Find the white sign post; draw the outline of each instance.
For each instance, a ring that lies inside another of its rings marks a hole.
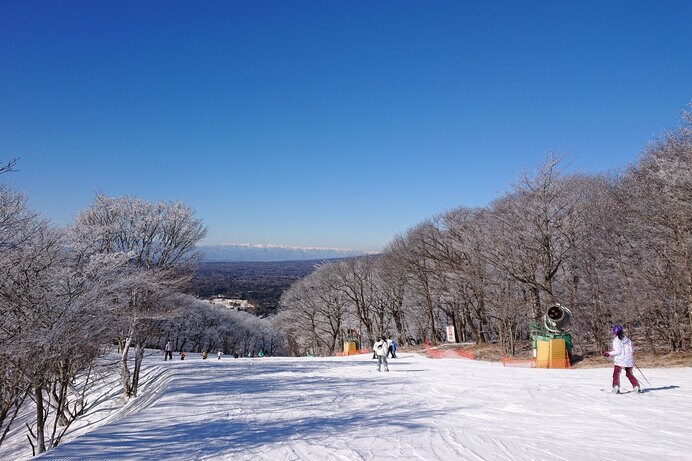
[[[455,342],[455,330],[453,325],[449,325],[446,327],[447,337],[447,341],[452,343]]]

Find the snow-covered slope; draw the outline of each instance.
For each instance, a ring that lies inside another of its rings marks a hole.
[[[44,459],[190,460],[194,459],[261,460],[586,460],[616,459],[639,460],[692,460],[692,368],[643,370],[651,383],[644,394],[615,395],[600,390],[609,388],[611,368],[563,370],[504,368],[499,364],[456,359],[430,359],[419,355],[403,353],[390,361],[390,373],[377,373],[375,363],[368,355],[339,358],[272,358],[204,360],[193,354],[184,361],[162,362],[159,355],[146,358],[149,386],[142,395],[104,421],[94,429],[40,457]],[[3,459],[26,459],[26,451],[0,454]]]

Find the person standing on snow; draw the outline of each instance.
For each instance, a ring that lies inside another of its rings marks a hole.
[[[164,351],[165,355],[164,361],[169,360],[167,359],[173,360],[172,357],[172,347],[170,341],[167,341]]]
[[[623,368],[625,369],[626,375],[633,387],[633,390],[638,393],[642,392],[639,383],[633,374],[634,360],[634,349],[631,340],[625,335],[621,325],[615,325],[612,329],[613,337],[612,351],[603,351],[603,356],[614,358],[614,367],[612,383],[612,389],[614,393],[620,393],[620,375]]]
[[[378,360],[378,371],[381,371],[381,366],[384,364],[385,371],[389,372],[388,366],[387,357],[389,346],[386,336],[382,336],[380,340],[375,343],[373,348],[374,352],[377,356]]]

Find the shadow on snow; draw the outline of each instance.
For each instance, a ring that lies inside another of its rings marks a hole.
[[[414,405],[390,395],[387,388],[390,384],[377,374],[371,379],[360,378],[356,381],[330,376],[320,376],[319,371],[365,364],[373,366],[372,361],[354,362],[317,361],[262,364],[236,362],[222,366],[212,362],[202,364],[203,373],[199,368],[176,367],[172,382],[161,399],[141,406],[119,420],[80,437],[45,454],[42,459],[186,459],[213,456],[231,456],[267,445],[302,439],[315,446],[330,446],[330,437],[347,433],[354,438],[361,436],[374,437],[373,429],[386,422],[388,430],[423,431],[430,427],[428,422],[450,411],[433,410]],[[362,399],[355,410],[344,410],[343,399]],[[175,422],[175,413],[184,415],[183,422]],[[210,411],[199,412],[199,405]],[[150,407],[152,412],[142,411]]]

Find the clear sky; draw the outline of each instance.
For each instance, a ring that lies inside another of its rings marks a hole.
[[[692,2],[688,1],[274,1],[0,1],[0,161],[20,157],[19,172],[0,177],[28,195],[31,206],[58,225],[65,225],[99,193],[135,196],[152,200],[181,200],[193,206],[210,231],[205,243],[260,243],[380,250],[393,236],[431,216],[459,206],[484,206],[505,191],[521,170],[538,167],[549,150],[568,153],[572,167],[585,172],[610,171],[633,163],[653,136],[678,125],[681,112],[692,99]]]

